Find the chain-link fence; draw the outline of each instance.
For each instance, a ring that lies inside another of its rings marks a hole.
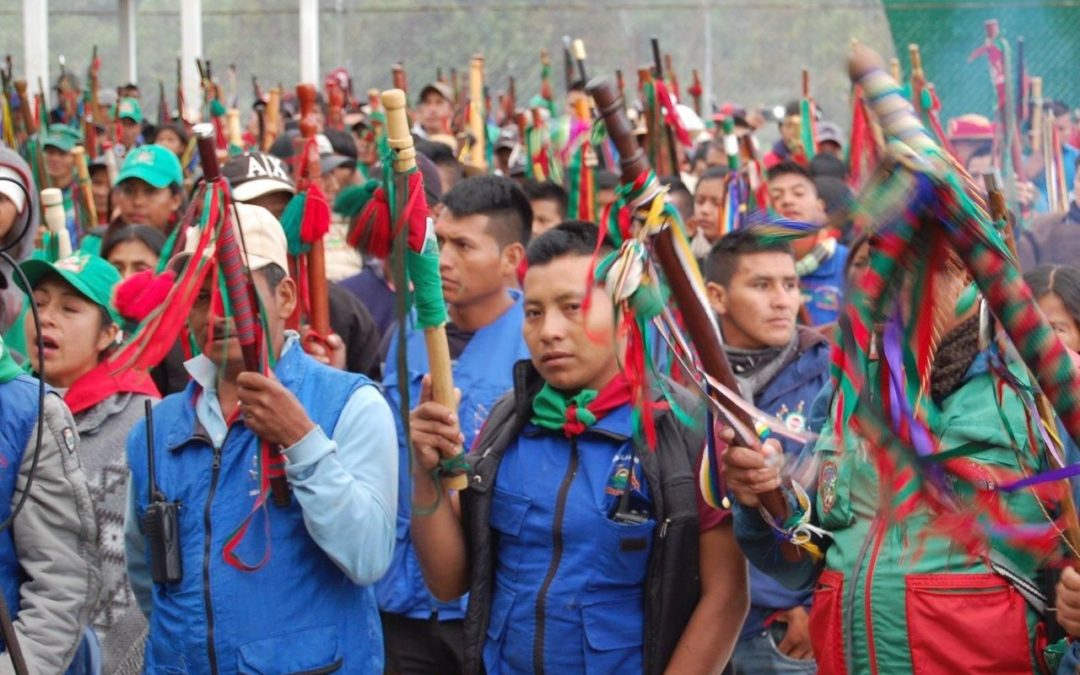
[[[562,36],[584,39],[590,75],[623,70],[629,90],[636,84],[636,68],[651,61],[649,37],[658,37],[663,51],[670,53],[684,92],[697,68],[717,103],[733,101],[748,105],[777,105],[799,95],[801,69],[811,70],[813,94],[831,118],[846,122],[848,85],[843,59],[849,37],[856,36],[892,55],[892,46],[887,23],[879,0],[562,0],[322,0],[320,22],[321,72],[343,65],[349,69],[360,93],[368,87],[388,88],[392,63],[404,62],[413,93],[435,77],[436,69],[458,68],[464,78],[471,54],[483,52],[492,93],[504,88],[510,75],[516,78],[519,101],[525,101],[539,90],[539,49],[551,51],[556,92],[562,90]],[[280,83],[290,88],[298,77],[298,0],[218,0],[203,3],[204,52],[229,95],[225,67],[235,63],[241,105],[251,101],[250,77],[256,75],[264,87]],[[120,56],[117,0],[50,0],[50,52],[67,56],[68,67],[84,74],[93,44],[100,46],[103,86],[120,83]],[[146,106],[156,106],[157,81],[164,81],[171,100],[175,92],[176,60],[180,51],[179,0],[140,0],[136,6],[138,77]],[[0,0],[0,49],[15,56],[18,73],[23,47],[20,0]],[[54,59],[51,72],[55,81],[58,69]]]
[[[1023,38],[1023,54],[1027,72],[1044,79],[1044,96],[1061,100],[1073,108],[1080,106],[1080,0],[1033,0],[1006,2],[959,0],[885,0],[884,4],[897,49],[906,68],[908,43],[919,43],[926,77],[935,84],[941,98],[944,116],[950,117],[969,112],[992,115],[995,102],[986,59],[981,58],[969,63],[968,58],[985,40],[984,21],[997,18],[1003,35],[1012,47],[1014,73],[1018,54],[1017,39]]]

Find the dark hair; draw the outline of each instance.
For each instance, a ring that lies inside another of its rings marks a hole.
[[[530,238],[533,214],[529,200],[516,182],[508,178],[493,175],[471,177],[460,182],[442,196],[442,202],[452,215],[459,218],[474,215],[485,215],[489,217],[488,230],[502,248],[514,243],[527,244]]]
[[[557,204],[560,218],[565,218],[567,214],[568,204],[568,196],[566,190],[561,186],[549,180],[542,181],[530,180],[523,181],[521,187],[530,202],[535,201],[552,201]]]
[[[970,165],[973,159],[983,157],[992,156],[992,146],[989,144],[985,144],[977,147],[974,152],[971,153],[965,163],[965,171]]]
[[[274,263],[271,263],[257,270],[263,277],[267,284],[270,291],[274,291],[282,281],[288,278],[288,273],[278,265]]]
[[[170,122],[156,128],[150,141],[151,143],[155,143],[158,137],[162,132],[167,130],[173,132],[185,147],[190,140],[190,135],[182,124],[175,122]]]
[[[820,153],[810,160],[808,171],[811,177],[816,178],[823,176],[831,176],[840,179],[845,179],[847,175],[847,168],[844,162],[836,156],[826,153]]]
[[[1024,274],[1024,279],[1030,288],[1036,301],[1040,298],[1050,293],[1057,295],[1062,301],[1065,306],[1066,311],[1080,330],[1080,268],[1062,265],[1042,265]]]
[[[705,268],[706,280],[724,286],[728,285],[736,270],[739,258],[745,255],[767,252],[779,252],[794,256],[790,243],[783,241],[765,241],[754,228],[750,227],[731,232],[718,239],[711,249],[706,259]]]
[[[668,187],[668,191],[671,198],[680,212],[681,217],[685,220],[692,216],[693,206],[693,196],[686,184],[679,179],[674,177],[664,177],[660,179],[660,183]],[[680,205],[679,199],[685,200]]]
[[[1068,114],[1071,114],[1071,110],[1067,104],[1060,100],[1056,100],[1051,103],[1054,118]]]
[[[143,244],[159,257],[166,241],[165,235],[160,231],[148,225],[134,224],[136,225],[125,225],[106,232],[100,248],[100,257],[106,259],[117,245],[130,241],[138,241]]]
[[[784,117],[801,116],[801,100],[791,100],[784,105]]]
[[[726,166],[720,165],[715,165],[707,168],[698,179],[695,189],[695,195],[702,183],[711,180],[717,180],[725,178],[730,173],[730,169]]]
[[[669,194],[673,194],[680,193],[692,198],[692,194],[686,184],[678,178],[670,176],[659,178],[660,183],[668,187]]]
[[[591,222],[578,220],[570,220],[562,223],[544,233],[531,242],[526,251],[526,260],[530,267],[545,265],[558,258],[569,256],[582,256],[591,257],[595,253],[599,234],[597,226]],[[601,250],[611,250],[609,246]]]
[[[813,185],[813,178],[808,170],[800,164],[792,160],[785,160],[772,167],[767,173],[767,180],[771,181],[779,177],[786,175],[797,175],[803,177]]]
[[[458,160],[454,154],[453,148],[445,143],[425,139],[415,138],[415,147],[417,152],[426,156],[436,165],[457,164]]]

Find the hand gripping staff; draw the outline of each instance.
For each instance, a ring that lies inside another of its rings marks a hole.
[[[410,303],[415,303],[415,323],[423,328],[432,383],[433,400],[452,409],[456,408],[451,362],[445,328],[447,317],[438,265],[439,255],[432,222],[425,201],[422,175],[416,167],[416,155],[407,119],[405,93],[397,88],[382,93],[381,102],[385,110],[389,148],[384,149],[383,167],[387,168],[393,163],[393,175],[385,175],[383,185],[377,188],[355,222],[348,242],[366,254],[382,258],[390,257],[395,274],[396,297],[400,326],[398,359],[403,360],[406,352],[403,339]],[[443,460],[437,470],[449,489],[462,490],[468,487],[468,467],[463,449],[455,457]],[[400,395],[404,406],[408,406],[408,384],[406,378],[399,378]],[[407,373],[406,365],[399,360],[399,373]],[[403,419],[408,434],[407,409]]]
[[[666,279],[705,373],[712,381],[709,394],[722,410],[736,431],[736,443],[751,448],[760,447],[753,420],[718,384],[730,392],[737,392],[739,388],[724,351],[721,334],[709,307],[701,280],[681,230],[667,218],[651,223],[651,213],[657,210],[656,199],[664,200],[664,193],[645,155],[632,134],[633,127],[626,115],[624,102],[614,82],[607,78],[596,78],[586,86],[594,101],[620,156],[622,186],[638,197],[630,204],[636,220],[643,221],[648,244]],[[790,511],[785,497],[780,490],[761,495],[762,503],[773,519],[782,523],[788,520]],[[801,550],[787,540],[780,545],[785,558],[794,561],[801,556]]]

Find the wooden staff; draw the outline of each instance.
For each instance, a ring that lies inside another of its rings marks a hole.
[[[322,187],[321,172],[318,150],[314,143],[307,142],[315,137],[319,130],[318,119],[315,113],[316,101],[316,92],[314,84],[298,84],[296,90],[297,98],[301,107],[301,116],[299,127],[304,148],[307,154],[297,158],[299,172],[300,162],[304,165],[303,176],[296,187],[298,193],[310,186]],[[307,254],[308,292],[309,297],[310,325],[317,335],[325,339],[332,332],[329,320],[328,295],[324,242],[321,238],[310,243],[310,249]]]
[[[705,373],[732,391],[739,392],[739,386],[726,356],[720,331],[706,298],[686,271],[686,262],[676,243],[676,233],[670,225],[653,235],[653,251],[668,283],[687,330],[692,339]],[[631,185],[650,170],[648,160],[634,138],[632,125],[625,114],[625,103],[619,96],[614,84],[606,78],[597,78],[587,86],[607,126],[608,134],[619,151],[623,185]],[[737,428],[735,443],[748,448],[760,448],[760,440],[753,434],[754,422],[748,414],[718,391],[712,395],[742,423],[748,435],[743,435]],[[762,504],[775,520],[785,522],[789,513],[788,503],[779,489],[759,496]],[[802,555],[799,547],[783,541],[781,548],[786,560],[798,560]],[[651,204],[639,204],[638,214],[648,211]],[[657,190],[654,199],[664,194]]]
[[[277,87],[272,87],[268,94],[265,112],[265,129],[261,147],[262,152],[268,152],[279,134],[280,124],[280,111],[281,89]]]
[[[27,82],[24,80],[14,80],[14,87],[20,102],[20,115],[22,119],[25,133],[28,137],[34,134],[38,131],[30,99],[27,92]]]
[[[244,144],[240,121],[240,111],[234,107],[226,111],[226,126],[228,143],[243,152]]]
[[[478,54],[473,56],[470,62],[470,75],[469,79],[470,91],[470,100],[468,126],[472,137],[469,162],[473,168],[482,173],[487,173],[487,165],[485,148],[486,142],[486,124],[483,110],[484,100],[484,57]],[[385,94],[383,103],[385,107]]]
[[[72,252],[70,236],[67,226],[62,191],[58,188],[45,188],[40,193],[41,203],[44,210],[44,216],[46,228],[56,239],[58,243],[57,250],[58,260],[68,257]]]
[[[1039,154],[1043,150],[1042,141],[1043,115],[1043,81],[1042,77],[1031,77],[1031,96],[1033,105],[1031,126],[1032,142],[1032,151]]]
[[[700,116],[702,115],[702,100],[703,90],[698,69],[694,68],[692,71],[692,81],[690,90],[692,97],[695,113]]]
[[[80,197],[79,206],[85,211],[87,218],[86,222],[92,227],[98,225],[98,216],[96,209],[91,179],[85,149],[81,146],[75,146],[72,150],[77,176]]]
[[[403,90],[390,90],[382,93],[381,101],[386,112],[388,143],[395,151],[395,160],[393,165],[396,197],[395,213],[401,214],[407,205],[405,201],[408,192],[409,174],[416,166],[416,154],[406,112],[406,96]],[[432,400],[456,412],[457,408],[450,353],[444,324],[423,329],[432,385]],[[444,478],[445,487],[459,491],[467,489],[469,480],[465,473]]]
[[[677,178],[680,174],[679,167],[679,162],[674,132],[667,124],[664,119],[661,103],[657,97],[656,103],[657,111],[658,131],[665,140],[671,163],[669,175]],[[658,82],[662,82],[665,78],[661,60],[661,54],[658,39],[654,37],[650,39],[653,57],[653,75]],[[677,115],[677,111],[672,110],[670,114]]]
[[[922,65],[920,49],[917,44],[912,43],[908,45],[909,58],[911,70],[911,102],[917,115],[922,114],[922,91],[925,84],[925,77]]]
[[[677,75],[672,65],[672,57],[670,53],[664,53],[664,64],[667,75],[669,85],[669,89],[676,102],[681,98],[681,94],[679,82]]]
[[[575,39],[572,43],[572,53],[577,66],[579,79],[583,82],[588,82],[585,63],[587,58],[583,40],[579,39]]]
[[[344,130],[344,114],[345,96],[344,92],[335,79],[332,78],[327,80],[326,84],[327,98],[327,111],[326,118],[328,128],[339,130]]]

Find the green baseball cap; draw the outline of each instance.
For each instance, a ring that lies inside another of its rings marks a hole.
[[[120,99],[118,104],[119,108],[118,117],[129,119],[139,124],[142,124],[144,118],[139,101],[134,98],[127,97]]]
[[[79,145],[83,139],[81,131],[78,129],[67,125],[59,124],[52,124],[44,138],[42,144],[45,147],[54,147],[65,152],[71,152],[75,146]]]
[[[16,284],[29,296],[42,278],[54,272],[74,287],[79,293],[92,302],[105,308],[112,320],[118,324],[122,321],[113,304],[112,297],[114,289],[121,281],[120,274],[114,266],[104,259],[90,253],[79,251],[55,263],[34,259],[21,262],[20,266],[26,277],[26,283],[20,275],[15,275]],[[28,283],[29,287],[23,284]]]
[[[116,185],[128,179],[135,178],[142,180],[156,188],[164,188],[174,184],[183,185],[183,171],[178,158],[172,151],[162,146],[152,144],[140,146],[130,150],[118,175]]]

